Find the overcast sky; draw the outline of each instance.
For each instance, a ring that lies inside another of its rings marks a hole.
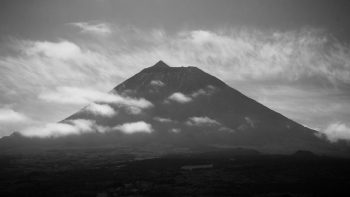
[[[304,125],[322,132],[340,132],[344,138],[350,139],[350,3],[346,0],[342,1],[302,0],[266,0],[262,1],[252,0],[209,0],[142,0],[1,0],[0,9],[0,137],[29,127],[58,122],[85,106],[88,101],[68,103],[50,99],[50,95],[60,94],[65,100],[72,96],[72,90],[78,93],[73,97],[79,97],[81,91],[106,92],[141,70],[162,60],[171,66],[196,66],[222,80],[232,87],[272,109]]]

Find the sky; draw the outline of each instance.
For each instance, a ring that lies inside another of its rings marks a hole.
[[[87,93],[103,94],[145,68],[149,67],[162,60],[171,66],[195,66],[217,77],[232,87],[268,107],[305,126],[332,136],[331,141],[341,139],[350,140],[350,22],[350,3],[346,0],[331,1],[315,0],[266,0],[262,1],[250,0],[223,0],[217,1],[197,0],[68,0],[2,0],[0,16],[0,137],[9,135],[13,132],[55,123],[67,117],[93,101],[98,97],[86,97]],[[105,106],[93,106],[111,114],[115,113]],[[137,125],[148,127],[144,122]]]

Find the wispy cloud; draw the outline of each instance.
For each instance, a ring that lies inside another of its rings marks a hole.
[[[152,125],[144,122],[142,121],[138,121],[140,122],[126,123],[122,125],[118,125],[113,128],[114,130],[118,130],[122,132],[127,134],[140,133],[152,133],[153,131]]]
[[[193,126],[220,126],[221,124],[215,120],[211,119],[207,117],[191,117],[186,123],[186,125]]]
[[[7,56],[0,56],[0,72],[2,88],[5,91],[13,90],[20,94],[37,92],[59,86],[90,87],[101,90],[106,91],[115,86],[115,83],[134,73],[139,69],[132,71],[129,69],[123,69],[124,66],[118,67],[114,66],[119,63],[117,60],[108,56],[108,55],[82,48],[72,42],[66,41],[55,42],[27,41],[15,40],[12,47],[16,51],[15,55]]]
[[[112,32],[111,24],[107,23],[97,23],[95,24],[83,22],[80,22],[76,23],[71,23],[69,24],[77,27],[81,29],[81,33],[86,33],[99,36],[103,36],[110,35]]]
[[[162,33],[162,42],[154,42],[148,46],[146,41],[134,51],[126,52],[124,58],[129,58],[129,55],[133,57],[135,61],[145,62],[151,59],[162,59],[173,66],[196,66],[203,69],[224,80],[262,80],[281,79],[290,81],[294,81],[305,78],[309,78],[320,77],[332,84],[336,84],[344,82],[350,83],[350,60],[348,47],[330,38],[325,31],[319,29],[305,28],[300,30],[283,32],[277,31],[241,30],[232,29],[227,31],[221,29],[212,31],[206,30],[183,31],[171,36],[165,32]],[[146,36],[136,36],[142,41],[150,32],[138,30],[139,34]]]
[[[11,50],[11,53],[0,54],[0,99],[11,100],[17,104],[17,109],[26,108],[28,116],[33,117],[42,117],[37,121],[58,121],[66,117],[75,112],[84,105],[93,100],[89,97],[79,97],[72,91],[77,90],[77,94],[83,93],[79,89],[101,92],[106,92],[110,90],[122,80],[141,70],[144,65],[138,65],[135,68],[132,61],[123,63],[114,56],[107,53],[94,51],[70,41],[62,40],[57,42],[41,41],[19,40],[13,39],[7,44],[1,46],[1,51]],[[8,134],[21,128],[24,126],[17,123],[18,127],[1,126]],[[137,107],[144,108],[144,104],[149,105],[142,101],[131,100],[129,104]],[[50,108],[58,109],[55,112],[46,116],[40,116],[39,113],[50,113]],[[59,101],[53,97],[56,95],[60,96],[66,103]],[[67,103],[72,103],[77,106],[66,107]],[[34,105],[41,106],[40,108],[30,107]],[[35,99],[39,95],[40,100]],[[11,46],[8,48],[2,48],[7,46]],[[147,65],[157,62],[155,61]],[[71,98],[69,94],[74,96]],[[64,95],[65,92],[69,95]],[[49,102],[42,102],[52,100]]]
[[[93,103],[91,104],[85,108],[85,112],[86,111],[90,112],[96,115],[106,116],[107,117],[111,117],[115,115],[117,113],[113,108],[106,104],[101,104]]]

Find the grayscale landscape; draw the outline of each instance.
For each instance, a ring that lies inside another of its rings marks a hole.
[[[350,178],[350,47],[350,27],[345,20],[350,14],[347,1],[338,2],[309,0],[303,1],[202,1],[198,0],[180,1],[140,1],[84,0],[63,1],[1,1],[4,10],[0,22],[0,196],[89,196],[96,197],[123,196],[246,196],[263,197],[350,196]]]

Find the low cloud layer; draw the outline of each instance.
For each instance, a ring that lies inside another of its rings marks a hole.
[[[153,131],[152,125],[144,122],[142,121],[138,121],[140,122],[126,123],[122,125],[118,125],[113,128],[113,130],[117,130],[127,134],[140,133],[152,133]]]
[[[63,123],[51,123],[41,127],[39,126],[26,128],[20,131],[21,134],[26,137],[37,137],[41,138],[58,137],[62,137],[72,135],[80,135],[80,134],[96,132],[102,133],[109,132],[118,131],[122,132],[126,134],[143,133],[151,133],[154,131],[151,124],[146,123],[142,121],[129,123],[125,123],[121,125],[118,125],[112,128],[96,124],[94,120],[78,119],[73,120],[69,120]]]
[[[114,104],[119,106],[125,108],[126,113],[136,115],[142,113],[142,109],[153,107],[153,104],[147,100],[143,98],[138,99],[134,98],[121,96],[115,93],[106,93],[94,90],[77,88],[71,87],[58,87],[56,91],[50,91],[42,93],[39,98],[48,102],[52,102],[66,104],[88,104],[92,102],[98,102]],[[116,113],[113,108],[108,105],[91,104],[85,109],[88,111],[97,114],[111,117]]]
[[[320,132],[318,136],[324,136],[331,142],[336,142],[340,140],[350,140],[350,127],[345,124],[340,122],[336,122],[336,123],[331,124],[323,131]]]
[[[93,114],[102,116],[111,117],[115,115],[116,113],[116,112],[113,108],[106,104],[99,104],[93,103],[91,104],[85,108],[85,112],[86,111],[93,113]]]
[[[207,117],[191,117],[186,123],[186,125],[191,126],[220,126],[221,124],[215,120],[211,119]]]
[[[182,103],[187,103],[192,101],[192,98],[185,95],[179,92],[176,92],[169,96],[167,100],[174,101],[178,102],[184,104]]]
[[[84,89],[73,87],[59,87],[54,91],[48,91],[43,93],[39,95],[39,98],[48,102],[52,102],[68,104],[88,104],[92,102],[97,102],[112,103],[119,104],[127,106],[132,106],[137,107],[142,109],[152,107],[153,105],[152,103],[143,98],[137,99],[132,98],[128,97],[123,97],[117,94],[110,93],[106,93],[94,90],[88,89]]]
[[[85,133],[94,132],[106,132],[108,129],[100,125],[97,125],[94,121],[90,120],[81,119],[78,119],[74,120],[70,120],[65,123],[56,123],[46,124],[45,126],[41,127],[29,127],[20,131],[20,132],[23,136],[30,137],[48,138],[49,137],[59,137],[71,135],[77,135]]]

